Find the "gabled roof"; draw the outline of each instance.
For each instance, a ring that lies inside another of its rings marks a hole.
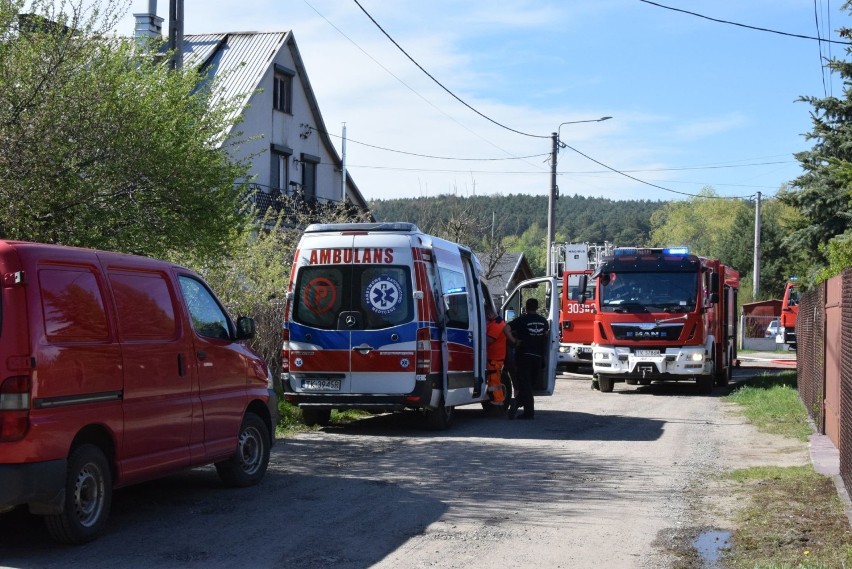
[[[183,39],[183,65],[196,67],[218,80],[218,89],[213,95],[213,101],[232,100],[240,103],[228,119],[234,119],[246,108],[252,95],[260,86],[263,78],[280,50],[286,45],[296,67],[295,71],[306,96],[316,131],[326,150],[333,159],[336,166],[342,167],[342,161],[328,134],[292,31],[282,32],[241,32],[185,35]],[[368,205],[347,171],[347,185],[354,191],[351,197],[357,206],[367,211]]]
[[[183,65],[189,67],[198,67],[201,71],[219,79],[219,90],[213,94],[213,102],[235,98],[241,103],[229,119],[235,118],[246,106],[251,96],[259,86],[272,61],[286,40],[290,32],[273,32],[269,33],[248,32],[242,33],[193,34],[184,36],[183,51]]]
[[[532,272],[523,252],[517,253],[505,252],[496,262],[490,272],[490,276],[486,280],[488,287],[492,294],[497,295],[501,295],[507,292],[514,282],[527,279],[532,277]],[[476,254],[485,270],[490,263],[487,254]]]

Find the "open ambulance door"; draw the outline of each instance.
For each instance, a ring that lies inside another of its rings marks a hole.
[[[544,364],[543,381],[541,385],[533,386],[534,395],[552,395],[555,387],[557,356],[560,338],[560,332],[559,328],[560,312],[559,279],[555,277],[541,277],[524,281],[515,288],[501,308],[501,313],[505,320],[509,322],[521,315],[527,299],[533,297],[539,300],[539,313],[547,319],[549,324],[549,349],[546,354]]]

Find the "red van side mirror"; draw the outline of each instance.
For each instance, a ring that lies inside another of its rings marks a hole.
[[[256,328],[254,318],[243,316],[237,318],[236,329],[237,327],[236,336],[236,340],[246,340],[251,339],[255,336]]]

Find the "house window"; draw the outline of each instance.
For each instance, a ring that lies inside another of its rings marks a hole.
[[[271,189],[277,189],[283,191],[288,190],[288,184],[290,180],[289,163],[292,153],[290,148],[278,145],[272,145],[270,153],[271,157],[270,182],[269,185]]]
[[[273,82],[273,108],[284,113],[292,114],[292,85],[295,72],[276,64]]]
[[[302,184],[303,195],[306,200],[314,200],[317,196],[317,168],[320,158],[303,153],[301,156]]]

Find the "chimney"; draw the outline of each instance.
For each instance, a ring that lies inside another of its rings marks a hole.
[[[156,16],[157,4],[156,0],[149,0],[148,5],[148,13],[139,13],[133,14],[136,20],[135,25],[135,37],[140,44],[149,41],[161,39],[163,18]]]

